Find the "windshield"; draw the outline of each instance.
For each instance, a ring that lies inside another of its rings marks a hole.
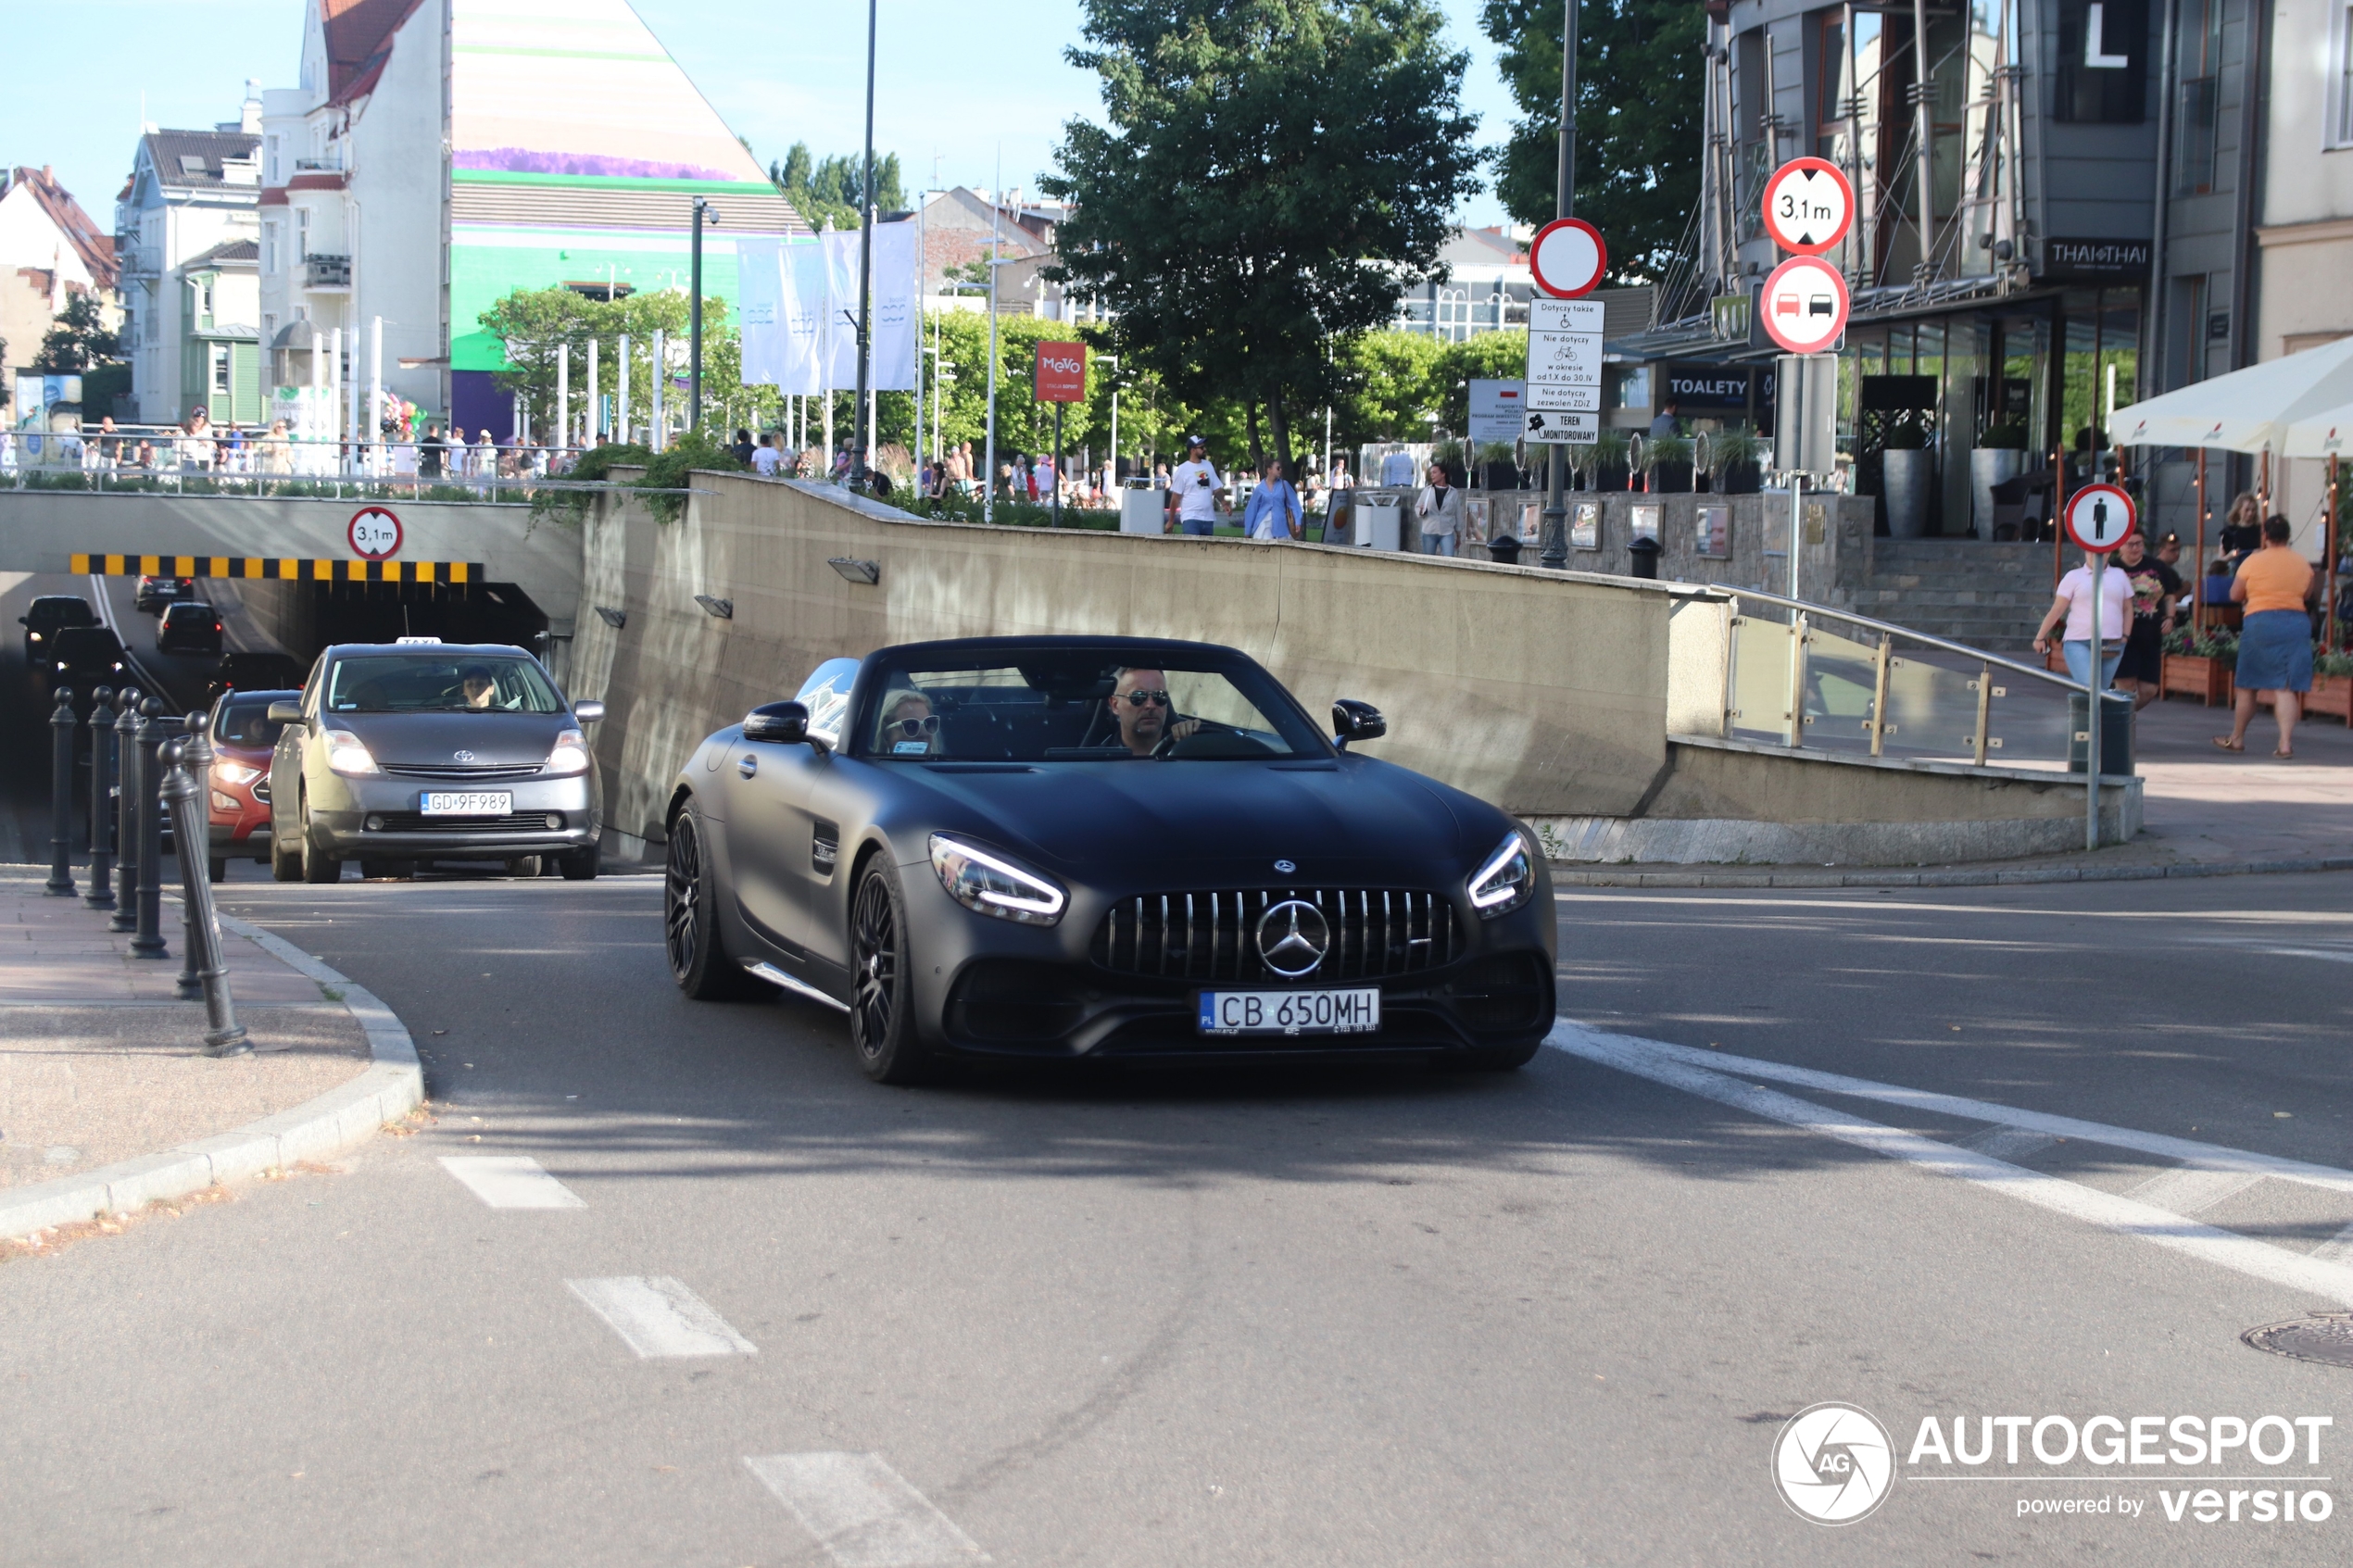
[[[1232,760],[1325,754],[1325,743],[1270,676],[1254,666],[1232,663],[1190,669],[1134,666],[1068,649],[1042,650],[1036,663],[954,669],[887,667],[875,709],[861,727],[861,754],[887,759],[1037,762],[1118,760],[1158,757],[1169,760]]]
[[[551,714],[565,711],[564,703],[535,662],[518,656],[459,654],[349,656],[336,660],[330,674],[324,708],[334,712],[501,711]]]
[[[284,725],[268,719],[268,709],[272,700],[292,700],[299,693],[283,691],[248,696],[241,696],[223,703],[213,734],[215,739],[222,743],[253,747],[273,747]]]

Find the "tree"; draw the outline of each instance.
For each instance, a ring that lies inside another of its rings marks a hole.
[[[1076,205],[1057,233],[1062,260],[1052,275],[1114,311],[1113,345],[1131,371],[1155,373],[1175,396],[1201,409],[1223,395],[1265,414],[1274,452],[1294,454],[1293,412],[1320,408],[1340,385],[1326,343],[1389,321],[1405,279],[1434,270],[1458,201],[1476,188],[1477,157],[1457,88],[1468,56],[1441,46],[1440,13],[1420,0],[1086,0],[1083,39],[1065,57],[1101,76],[1105,126],[1073,119],[1042,191]]]
[[[647,381],[652,332],[662,330],[673,373],[683,373],[688,349],[689,301],[683,290],[653,292],[611,301],[586,297],[570,288],[511,291],[478,317],[481,327],[500,339],[509,367],[496,376],[501,389],[522,394],[535,422],[554,419],[559,345],[569,347],[569,388],[576,411],[585,408],[587,345],[593,340],[600,345],[602,391],[615,386],[617,339],[625,333],[632,342],[633,417],[650,409]],[[742,386],[740,340],[723,296],[704,295],[704,418],[707,427],[758,428],[773,421],[781,399],[774,388]]]
[[[1638,283],[1661,277],[1674,253],[1699,194],[1705,11],[1692,0],[1581,0],[1577,90],[1577,214],[1600,228],[1608,245],[1612,281]],[[1539,225],[1555,217],[1563,15],[1562,0],[1485,0],[1481,23],[1488,37],[1503,48],[1500,66],[1524,115],[1496,154],[1499,195],[1520,222]]]
[[[860,226],[862,154],[830,156],[814,161],[805,143],[795,143],[781,164],[771,161],[770,179],[813,227],[831,220],[837,230]],[[900,210],[906,205],[898,154],[877,155],[875,166],[875,205],[883,211]]]
[[[44,339],[42,347],[27,370],[44,374],[80,374],[102,363],[121,358],[119,333],[105,328],[99,304],[94,295],[74,292]]]

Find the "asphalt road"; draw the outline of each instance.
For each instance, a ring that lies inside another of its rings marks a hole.
[[[425,1052],[435,1122],[322,1173],[247,1187],[233,1201],[0,1267],[0,1559],[45,1563],[882,1563],[1365,1565],[2088,1561],[2341,1563],[2353,1370],[2259,1354],[2238,1334],[2334,1303],[2262,1260],[2322,1258],[2353,1217],[2353,1195],[2267,1178],[2199,1211],[2259,1254],[2199,1256],[1558,1049],[1518,1074],[1156,1073],[1028,1074],[893,1092],[859,1075],[839,1022],[801,1003],[691,1004],[667,983],[653,879],[270,885],[245,868],[224,901],[359,979],[399,1011]],[[2311,876],[1916,895],[1578,894],[1562,901],[1567,1043],[1611,1035],[1830,1072],[2339,1167],[2348,1157],[2348,877]],[[1770,1461],[1784,1419],[1822,1400],[1850,1400],[1884,1423],[1904,1461],[1922,1419],[1994,1416],[2329,1416],[2317,1463],[1905,1465],[1871,1517],[1835,1530],[1803,1520],[1777,1492]],[[2014,1133],[1984,1149],[2098,1203],[2175,1178],[2172,1159]],[[2326,1522],[2197,1524],[2188,1476],[2321,1476]],[[1952,1148],[1983,1122],[1781,1080],[1769,1085],[1840,1125],[1913,1129]],[[548,1173],[472,1173],[487,1192],[577,1207],[494,1209],[441,1160],[524,1155]],[[1768,1078],[1746,1067],[1696,1080],[1749,1093]],[[2023,1515],[2072,1498],[2109,1512]]]

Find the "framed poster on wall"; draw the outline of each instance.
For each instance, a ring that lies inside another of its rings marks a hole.
[[[1662,507],[1655,505],[1635,505],[1629,508],[1631,520],[1631,537],[1638,540],[1646,539],[1659,541]]]
[[[1601,504],[1597,501],[1580,501],[1574,504],[1570,533],[1572,547],[1584,550],[1596,550],[1600,548],[1600,521]]]
[[[1696,553],[1705,558],[1728,558],[1730,555],[1729,532],[1730,507],[1723,505],[1703,505],[1696,508],[1694,542]]]

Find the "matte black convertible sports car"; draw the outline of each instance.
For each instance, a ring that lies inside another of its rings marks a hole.
[[[681,771],[669,809],[665,938],[674,978],[697,998],[786,989],[846,1011],[864,1071],[882,1082],[912,1082],[940,1056],[1049,1058],[1409,1052],[1481,1068],[1514,1069],[1531,1058],[1554,1019],[1554,912],[1545,864],[1526,827],[1476,797],[1351,749],[1386,730],[1368,704],[1338,702],[1330,739],[1272,676],[1240,651],[1204,644],[1130,639],[1000,638],[906,645],[823,664],[793,701],[767,704],[707,739]]]

